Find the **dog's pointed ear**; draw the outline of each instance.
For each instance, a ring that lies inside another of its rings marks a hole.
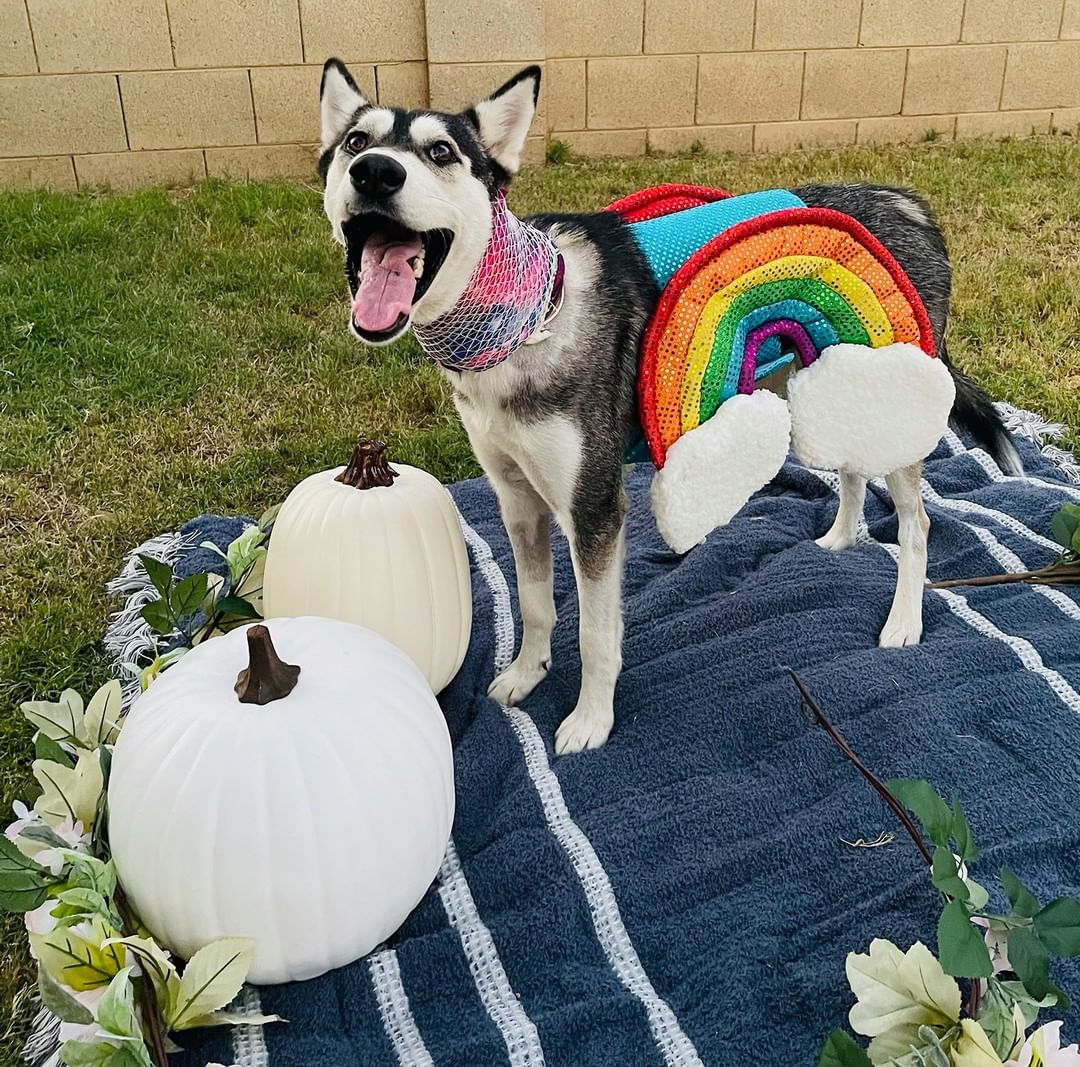
[[[320,89],[321,137],[323,151],[333,144],[350,125],[357,110],[368,104],[345,65],[339,59],[331,58],[324,65]]]
[[[491,157],[511,175],[517,172],[526,138],[535,113],[540,90],[541,70],[539,66],[531,66],[521,71],[496,91],[492,96],[476,105],[466,113],[478,130],[481,142]]]

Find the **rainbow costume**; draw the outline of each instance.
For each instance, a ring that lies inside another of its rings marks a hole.
[[[930,453],[944,431],[953,399],[952,377],[935,356],[933,333],[922,300],[893,256],[855,219],[830,209],[809,208],[791,191],[773,190],[738,196],[696,186],[663,186],[638,192],[610,206],[627,221],[663,293],[643,338],[639,379],[639,413],[649,456],[658,470],[653,489],[654,511],[664,537],[676,550],[685,551],[725,521],[780,470],[790,446],[809,464],[878,476],[919,461]],[[755,385],[794,360],[802,370],[789,381],[787,401]]]

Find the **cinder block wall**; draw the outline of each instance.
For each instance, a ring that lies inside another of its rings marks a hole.
[[[687,150],[766,151],[802,146],[1077,130],[1080,125],[1080,0],[442,0],[52,0],[0,0],[0,184],[43,184],[58,188],[186,183],[207,175],[311,177],[313,166],[319,67],[333,53],[349,62],[363,88],[382,103],[455,107],[482,97],[527,62],[545,66],[545,90],[527,153],[540,163],[548,140],[562,140],[580,155],[636,155]]]

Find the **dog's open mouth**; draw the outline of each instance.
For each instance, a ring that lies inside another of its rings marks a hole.
[[[378,213],[365,213],[351,217],[342,227],[346,242],[346,273],[353,298],[352,319],[354,329],[364,340],[375,342],[392,339],[407,326],[414,307],[431,285],[446,259],[453,235],[444,229],[416,232]]]

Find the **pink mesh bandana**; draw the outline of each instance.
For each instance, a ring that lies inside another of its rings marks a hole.
[[[509,212],[504,191],[499,193],[492,205],[492,234],[486,249],[456,305],[429,325],[414,324],[414,334],[427,355],[445,368],[458,371],[487,369],[500,363],[525,342],[543,325],[560,272],[561,257],[547,236]]]

